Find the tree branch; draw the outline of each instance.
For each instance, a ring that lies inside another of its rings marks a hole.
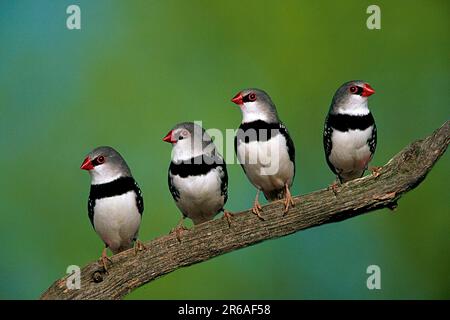
[[[180,244],[174,235],[163,236],[146,243],[147,250],[135,254],[133,248],[112,257],[113,263],[108,270],[109,273],[104,273],[98,262],[93,262],[81,269],[81,289],[67,289],[66,284],[67,276],[57,281],[46,291],[42,294],[41,299],[119,299],[138,287],[174,270],[210,259],[216,256],[258,243],[262,241],[288,235],[301,230],[347,219],[368,212],[386,207],[393,209],[397,206],[397,201],[401,196],[421,183],[434,165],[447,148],[450,140],[450,122],[448,121],[431,135],[424,139],[415,142],[405,148],[393,158],[382,168],[378,177],[372,175],[343,184],[336,196],[331,190],[324,189],[306,195],[294,197],[296,205],[283,217],[281,201],[265,205],[262,212],[266,220],[262,222],[249,210],[235,214],[230,228],[225,219],[217,219],[197,226],[191,230],[184,232]]]

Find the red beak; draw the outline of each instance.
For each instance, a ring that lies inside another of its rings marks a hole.
[[[80,169],[87,170],[89,171],[90,170],[94,169],[94,167],[89,156],[87,157],[86,157],[81,166]]]
[[[375,91],[370,85],[366,83],[363,88],[362,96],[367,97],[368,97],[375,93]]]
[[[170,143],[175,143],[176,141],[177,140],[173,140],[172,137],[172,131],[170,131],[163,139],[163,141]]]
[[[238,105],[242,105],[243,103],[243,97],[241,93],[239,93],[232,99],[231,100],[232,102]]]

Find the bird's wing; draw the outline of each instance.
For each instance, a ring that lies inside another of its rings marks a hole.
[[[329,157],[331,153],[332,147],[332,141],[331,137],[332,137],[333,128],[329,125],[328,120],[328,115],[325,121],[323,137],[323,142],[325,153],[326,162],[334,174],[338,174],[337,173],[336,169],[329,160]]]
[[[211,154],[209,155],[204,155],[204,159],[206,160],[209,165],[210,170],[214,169],[215,168],[220,168],[221,190],[221,195],[224,196],[224,205],[227,201],[228,197],[228,177],[226,165],[225,161],[218,151],[214,148]]]
[[[171,173],[171,168],[173,165],[172,161],[171,163],[168,172],[168,183],[169,189],[174,200],[176,201],[180,198],[180,194],[178,189],[175,187]]]
[[[95,230],[94,221],[94,213],[95,199],[92,199],[90,196],[88,199],[88,216],[93,227]]]
[[[136,203],[139,213],[142,215],[144,211],[144,202],[142,193],[140,188],[137,182],[135,180],[134,182],[134,186],[133,188],[136,195]]]
[[[226,166],[224,159],[221,165],[219,165],[222,170],[221,181],[221,195],[224,196],[224,204],[227,202],[228,198],[228,176]]]
[[[295,147],[292,139],[290,136],[288,131],[286,127],[283,123],[280,122],[279,127],[280,132],[284,137],[286,140],[288,151],[289,156],[290,160],[294,163],[294,168],[295,166]]]
[[[367,142],[369,146],[371,154],[373,155],[375,151],[377,142],[377,129],[375,123],[373,123],[373,127],[371,136],[370,137]]]

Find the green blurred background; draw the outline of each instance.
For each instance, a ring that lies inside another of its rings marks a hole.
[[[219,1],[2,1],[0,6],[0,164],[2,170],[0,212],[0,299],[36,298],[72,264],[83,265],[99,257],[103,245],[91,227],[86,210],[90,179],[79,167],[86,153],[97,145],[112,145],[124,155],[143,191],[146,205],[140,236],[146,241],[168,232],[181,217],[167,188],[167,172],[171,147],[160,140],[175,123],[202,119],[205,128],[237,128],[241,119],[240,111],[229,100],[235,93],[244,87],[260,87],[269,92],[290,131],[297,148],[297,173],[294,185],[294,194],[304,194],[328,186],[334,178],[325,162],[322,147],[322,128],[332,95],[340,84],[350,79],[365,79],[377,90],[370,103],[379,131],[379,143],[372,165],[382,165],[407,144],[430,133],[449,118],[450,1],[375,1],[381,8],[381,30],[368,30],[366,8],[374,1],[249,1],[245,0]],[[450,211],[448,198],[449,158],[445,155],[420,187],[403,197],[395,214],[384,210],[256,245],[169,274],[133,292],[126,298],[143,299],[175,298],[180,299],[245,299],[450,298]],[[239,211],[250,207],[255,192],[238,165],[229,165],[229,211]],[[366,267],[372,264],[380,265],[382,274],[382,290],[369,291],[366,287]],[[69,31],[66,27],[66,8],[70,3],[81,6],[82,30]]]

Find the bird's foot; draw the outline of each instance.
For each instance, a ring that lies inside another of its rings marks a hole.
[[[337,196],[339,192],[339,185],[337,181],[334,181],[328,188],[328,190],[330,190],[335,194],[333,195]]]
[[[231,227],[231,221],[234,215],[234,214],[226,210],[224,210],[223,213],[223,219],[226,219],[229,227]]]
[[[374,167],[370,167],[369,169],[372,173],[372,174],[375,178],[379,176],[381,173],[381,171],[383,167],[379,166],[372,166]]]
[[[108,270],[107,263],[113,264],[112,260],[107,256],[107,250],[105,247],[102,252],[102,254],[99,260],[99,262],[103,268],[106,273],[108,273]]]
[[[138,238],[135,243],[134,249],[135,253],[135,255],[140,251],[146,250],[147,248]]]
[[[294,201],[288,186],[286,184],[285,196],[284,205],[285,209],[284,207],[283,215],[285,215],[289,210],[291,205],[293,208],[295,205]]]
[[[181,239],[183,231],[185,231],[190,230],[182,224],[182,220],[175,228],[170,231],[170,234],[175,233],[175,235],[179,243],[180,242],[181,244]]]
[[[256,215],[257,217],[263,221],[265,220],[261,215],[262,208],[258,200],[255,200],[254,204],[252,208],[252,213]]]

